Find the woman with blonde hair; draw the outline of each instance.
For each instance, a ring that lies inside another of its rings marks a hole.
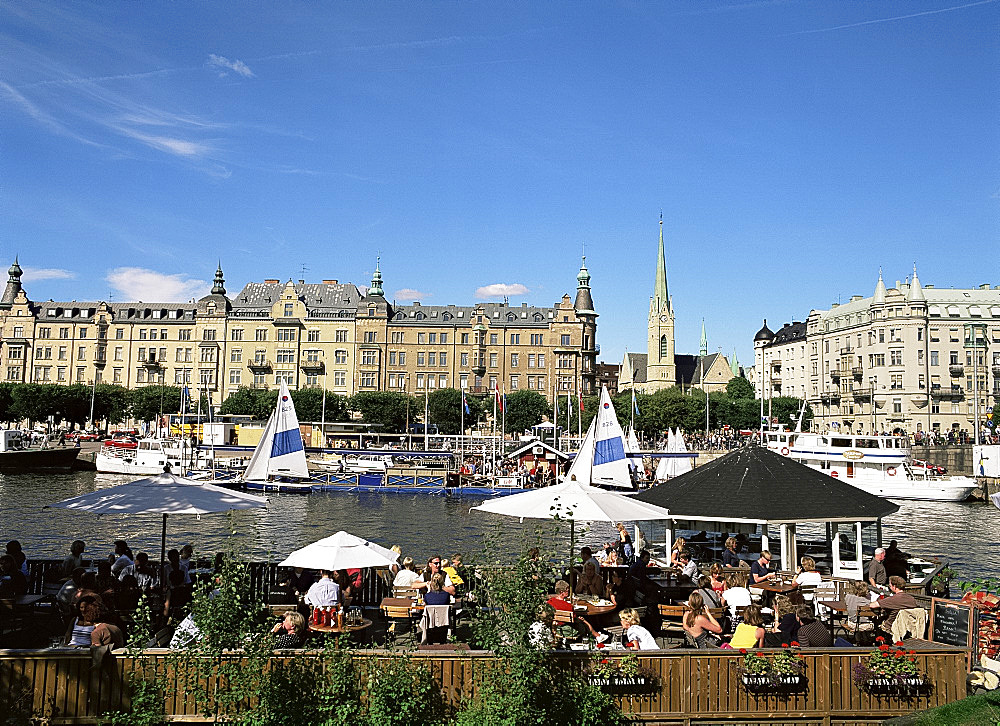
[[[277,636],[274,643],[274,650],[300,648],[304,645],[307,633],[306,621],[303,615],[296,611],[285,612],[283,619],[273,627],[271,633]]]
[[[677,567],[682,566],[679,559],[680,553],[686,549],[686,539],[682,537],[677,537],[672,545],[670,559],[672,566]]]
[[[843,598],[847,611],[847,617],[844,623],[844,628],[850,632],[869,632],[875,629],[870,618],[859,616],[859,608],[870,607],[871,603],[871,593],[868,583],[863,581],[856,581],[851,583]]]
[[[746,649],[758,647],[762,647],[766,634],[762,626],[763,620],[760,608],[756,605],[750,604],[744,610],[742,622],[736,628],[729,645],[735,649]]]
[[[715,619],[705,605],[702,595],[696,591],[690,595],[687,605],[688,610],[684,613],[682,624],[690,642],[698,649],[702,649],[719,645],[719,640],[715,637],[723,632],[722,626]]]
[[[712,564],[709,571],[709,575],[711,580],[711,586],[714,591],[720,595],[726,589],[726,582],[722,567],[718,562]]]
[[[741,561],[738,555],[738,544],[735,537],[728,537],[725,542],[725,548],[722,557],[722,565],[725,567],[741,567]]]
[[[640,650],[657,650],[659,647],[652,635],[647,629],[640,624],[640,620],[637,611],[630,608],[620,611],[619,616],[620,622],[625,632],[628,647]]]

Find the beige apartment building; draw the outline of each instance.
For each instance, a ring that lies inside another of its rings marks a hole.
[[[241,386],[270,387],[285,379],[291,389],[321,386],[346,396],[361,391],[396,390],[415,394],[451,387],[474,392],[535,390],[551,400],[555,392],[591,395],[596,389],[596,320],[587,267],[581,266],[575,300],[566,295],[551,307],[511,306],[501,301],[462,306],[395,305],[385,298],[378,266],[368,289],[330,279],[314,284],[273,279],[248,283],[235,297],[228,297],[221,267],[216,272],[211,294],[190,303],[31,302],[21,284],[21,269],[15,260],[0,305],[0,367],[7,382],[83,383],[108,382],[131,388],[152,384],[189,385],[212,391],[217,403]]]
[[[1000,286],[959,289],[922,286],[914,269],[912,278],[887,289],[880,274],[872,297],[854,296],[848,303],[810,312],[806,321],[788,323],[772,333],[766,321],[755,337],[755,387],[767,397],[781,395],[807,398],[819,429],[839,428],[856,432],[972,430],[976,410],[982,422],[988,408],[1000,401]]]

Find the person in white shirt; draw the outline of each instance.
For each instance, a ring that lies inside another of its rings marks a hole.
[[[699,571],[697,563],[692,558],[688,550],[683,550],[679,555],[679,562],[681,570],[681,574],[693,582],[696,582]]]
[[[750,605],[752,601],[751,593],[746,587],[746,575],[739,573],[730,573],[726,579],[727,586],[722,595],[722,604],[728,607],[731,615],[734,619],[734,625],[737,618],[736,607],[744,607]]]
[[[127,567],[133,564],[132,556],[130,556],[131,552],[125,540],[115,540],[114,560],[111,567],[111,571],[114,576],[120,578],[122,571]]]
[[[816,564],[813,558],[806,556],[801,558],[801,566],[795,580],[798,585],[814,586],[822,582],[822,576],[816,569]]]
[[[393,582],[393,587],[402,588],[406,588],[415,587],[420,580],[420,575],[415,572],[413,559],[410,557],[405,557],[402,562],[402,568],[397,572]]]
[[[330,572],[324,570],[320,570],[321,578],[311,586],[306,594],[304,599],[306,603],[314,607],[332,607],[338,604],[340,597],[340,589],[337,583],[330,578]]]
[[[594,556],[590,547],[585,546],[581,548],[580,553],[582,564],[585,567],[588,561],[594,564],[596,572],[600,573],[601,562]]]
[[[659,646],[650,632],[645,627],[641,626],[638,614],[634,609],[629,608],[620,612],[619,616],[622,627],[625,629],[627,640],[629,644],[635,643],[635,647],[639,650],[658,650]]]
[[[530,645],[535,648],[541,650],[548,650],[552,649],[554,642],[553,628],[554,616],[554,609],[545,602],[539,608],[537,615],[537,620],[529,627],[528,638]]]
[[[180,568],[184,573],[184,584],[189,586],[192,582],[189,572],[192,564],[193,548],[192,544],[186,544],[180,549],[179,556],[179,562]]]

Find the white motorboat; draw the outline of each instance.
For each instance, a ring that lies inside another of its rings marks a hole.
[[[180,473],[184,467],[190,467],[198,463],[192,460],[190,444],[180,439],[143,438],[136,442],[111,440],[105,441],[95,458],[96,470],[101,473],[140,475],[149,475],[162,473],[168,463],[173,471]]]
[[[308,462],[325,471],[345,473],[376,473],[385,474],[388,468],[394,466],[393,456],[389,455],[365,454],[343,456],[338,459],[313,459]]]
[[[972,477],[953,475],[938,475],[929,467],[915,465],[910,455],[908,439],[904,436],[834,433],[822,434],[805,432],[767,431],[765,437],[768,448],[870,493],[887,498],[945,501],[962,501],[978,488],[978,483]]]

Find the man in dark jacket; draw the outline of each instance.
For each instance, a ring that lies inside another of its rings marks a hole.
[[[829,647],[833,645],[833,639],[827,627],[821,622],[815,619],[811,608],[805,605],[796,607],[796,618],[799,624],[797,640],[802,647]]]

